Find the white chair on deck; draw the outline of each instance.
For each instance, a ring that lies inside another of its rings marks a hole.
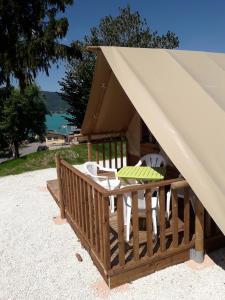
[[[98,175],[98,170],[101,171],[110,172],[114,173],[114,177],[116,174],[117,170],[112,168],[107,168],[103,167],[98,164],[94,162],[89,161],[89,162],[84,163],[84,172],[88,175],[97,183],[103,187],[109,190],[113,190],[114,189],[119,188],[120,184],[120,180],[116,178],[110,178],[107,176],[102,175]],[[110,196],[110,208],[112,213],[113,213],[115,209],[114,202],[114,196]]]
[[[160,154],[152,153],[154,154],[148,154],[142,157],[136,165],[137,166],[143,166],[141,165],[152,167],[161,167],[166,166],[166,161],[162,155]],[[132,203],[131,194],[130,193],[126,194],[125,193],[124,202],[124,225],[126,225],[126,239],[127,243],[129,241],[130,231],[130,225],[131,213]],[[157,188],[152,190],[152,214],[153,232],[156,237],[157,234],[157,220],[158,198],[158,190]],[[146,207],[145,198],[145,191],[138,191],[138,213],[145,212]]]
[[[132,199],[130,193],[129,194],[125,194],[124,199],[124,225],[126,225],[126,242],[128,242],[130,238],[130,225],[131,215],[132,203]],[[157,234],[157,216],[158,200],[158,196],[152,196],[151,202],[152,208],[152,218],[153,232],[156,237]],[[138,192],[138,212],[141,213],[145,213],[146,209],[145,195],[145,191],[143,190],[139,191]]]
[[[166,209],[167,215],[167,217],[168,221],[171,213],[170,206],[170,205],[172,198],[172,193],[171,188],[167,193]],[[189,197],[194,213],[195,211],[196,198],[194,193],[189,187]],[[178,198],[184,199],[184,191],[182,188],[178,190],[177,195]],[[182,178],[182,176],[180,173],[179,178]]]
[[[152,154],[148,154],[142,157],[136,165],[137,166],[143,166],[141,165],[152,167],[166,167],[166,161],[164,157],[160,154],[154,153],[150,153]]]

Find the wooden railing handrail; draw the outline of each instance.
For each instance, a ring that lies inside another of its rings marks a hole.
[[[103,187],[90,178],[88,176],[77,169],[75,168],[67,162],[66,161],[62,159],[61,162],[62,166],[63,165],[71,171],[77,175],[83,180],[86,182],[99,192],[104,196],[107,196],[108,190],[107,190]]]
[[[174,190],[184,188],[189,187],[189,185],[187,181],[182,179],[182,181],[175,182],[171,184],[171,189]]]
[[[120,136],[116,137],[105,138],[104,140],[104,138],[101,140],[90,140],[90,141],[93,145],[98,144],[105,144],[111,142],[111,143],[116,142],[120,142],[120,141],[124,142],[126,141],[126,137],[124,136]]]
[[[126,193],[129,193],[137,191],[151,189],[164,186],[171,185],[171,184],[176,182],[183,181],[183,179],[181,178],[175,178],[171,179],[165,180],[143,184],[137,184],[123,187],[118,189],[110,190],[106,190],[106,192],[105,196],[118,195]]]
[[[129,193],[137,191],[151,189],[155,188],[169,185],[173,186],[173,189],[178,188],[177,186],[179,186],[179,188],[188,186],[188,183],[182,178],[176,178],[165,180],[143,184],[136,184],[112,190],[108,190],[103,187],[97,183],[91,178],[90,178],[85,174],[75,168],[67,162],[65,160],[61,159],[61,164],[62,164],[81,178],[90,185],[103,195],[103,197],[107,197],[113,195],[118,195],[126,193]]]

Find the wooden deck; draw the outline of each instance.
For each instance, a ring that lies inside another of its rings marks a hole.
[[[54,199],[59,206],[59,195],[58,188],[57,179],[53,180],[47,181],[47,188],[48,190],[51,194]]]
[[[119,252],[118,227],[118,216],[116,211],[115,213],[110,215],[109,219],[110,231],[110,255],[111,269],[115,271],[118,269],[119,261]],[[145,258],[147,251],[147,232],[145,229],[144,219],[140,227],[144,226],[138,233],[139,247],[139,258]],[[131,228],[130,239],[128,243],[125,243],[125,261],[128,267],[129,267],[129,262],[131,262],[133,257],[134,253],[133,254],[134,249],[133,228],[131,222]],[[52,196],[59,206],[59,196],[58,189],[57,180],[52,180],[47,182],[47,187]],[[190,246],[183,247],[183,256],[179,253],[178,257],[171,259],[170,263],[178,263],[183,261],[188,258],[188,250],[193,243],[192,241]],[[171,219],[170,222],[167,222],[166,227],[165,236],[167,247],[172,246],[172,233]],[[158,266],[158,260],[162,259],[163,255],[159,255],[161,256],[156,257],[152,264],[154,270],[159,269],[165,267],[161,262]],[[160,234],[157,239],[153,239],[153,252],[156,253],[160,250]],[[184,223],[179,218],[178,225],[178,232],[181,233],[179,243],[182,243],[184,227]],[[124,282],[124,280],[120,282],[120,281],[115,280],[115,286]],[[165,266],[168,266],[167,260],[165,260]],[[111,286],[114,286],[114,279],[111,283]],[[114,273],[112,278],[116,278]],[[132,262],[130,265],[132,268]]]
[[[152,187],[154,190],[154,185],[149,184],[116,191],[113,191],[117,202],[115,213],[111,214],[109,210],[109,197],[111,192],[104,189],[91,180],[86,175],[71,167],[67,162],[62,161],[60,170],[61,182],[61,191],[59,194],[57,180],[52,180],[47,182],[47,187],[52,196],[60,208],[61,212],[64,210],[64,214],[76,234],[85,248],[89,253],[94,263],[100,272],[107,284],[112,288],[131,281],[166,267],[183,262],[189,259],[189,250],[194,246],[195,240],[195,230],[194,225],[195,216],[189,198],[179,199],[175,194],[172,198],[172,216],[169,221],[166,221],[165,214],[165,189],[173,180],[169,180],[162,182],[158,182],[160,207],[158,214],[159,224],[157,237],[153,236],[150,217],[146,217],[150,207],[149,197]],[[208,249],[213,250],[222,246],[225,244],[225,240],[209,215],[205,212],[206,223],[205,234],[205,244]],[[123,213],[123,193],[131,192],[134,205],[132,214],[130,240],[125,243]],[[139,215],[137,205],[135,205],[135,199],[137,199],[137,191],[143,188],[146,192],[145,200],[146,202],[146,216]],[[62,200],[59,198],[61,193]]]

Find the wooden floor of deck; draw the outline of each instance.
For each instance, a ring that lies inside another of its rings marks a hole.
[[[58,188],[57,179],[53,180],[51,180],[47,181],[47,188],[50,193],[58,205],[59,205],[59,199]]]

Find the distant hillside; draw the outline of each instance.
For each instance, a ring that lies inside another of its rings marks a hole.
[[[66,110],[68,106],[66,102],[63,100],[62,99],[60,95],[56,92],[43,91],[42,93],[43,93],[48,110],[52,113],[64,113]]]

